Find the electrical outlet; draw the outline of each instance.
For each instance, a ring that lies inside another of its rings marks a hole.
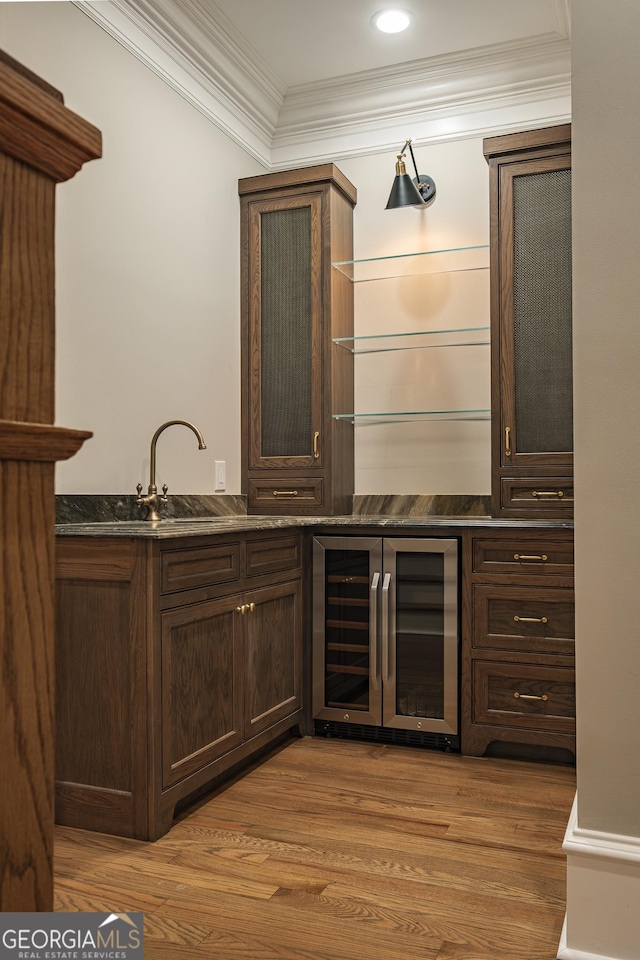
[[[214,463],[215,491],[224,491],[226,488],[226,461],[215,461]]]

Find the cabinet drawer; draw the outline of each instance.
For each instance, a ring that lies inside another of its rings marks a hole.
[[[477,660],[473,662],[474,712],[473,722],[569,733],[575,732],[575,683],[573,670],[561,667],[506,663],[497,663]]]
[[[272,507],[276,505],[308,508],[309,507],[321,507],[323,503],[323,483],[322,478],[301,479],[297,478],[288,478],[283,480],[273,479],[260,480],[252,479],[248,481],[248,507],[268,506]]]
[[[475,584],[473,588],[473,647],[478,648],[489,648],[535,654],[553,653],[573,656],[575,632],[574,621],[574,590],[559,588],[544,588],[515,585],[483,585]]]
[[[501,483],[501,507],[506,508],[517,508],[522,507],[530,509],[537,507],[546,512],[564,514],[573,510],[574,502],[574,483],[573,478],[541,478],[533,479],[517,478],[502,478]]]
[[[161,591],[165,594],[238,580],[240,573],[240,543],[234,543],[226,545],[163,551],[161,562]]]
[[[274,573],[298,567],[302,565],[301,546],[301,540],[299,536],[291,536],[264,540],[246,541],[246,576],[255,576]]]
[[[541,539],[532,540],[518,539],[485,539],[473,538],[473,569],[475,573],[492,574],[511,574],[539,576],[560,575],[573,578],[573,541],[557,541]]]

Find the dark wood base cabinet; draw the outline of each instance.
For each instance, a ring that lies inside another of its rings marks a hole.
[[[465,542],[467,575],[463,580],[463,600],[468,628],[463,631],[462,664],[462,753],[479,757],[486,752],[525,758],[572,762],[575,754],[575,730],[573,536],[571,530],[494,530],[471,536]]]
[[[59,537],[57,543],[57,654],[56,821],[67,825],[146,840],[156,840],[171,827],[176,807],[302,723],[302,544],[300,534],[266,532],[171,540],[120,538]]]

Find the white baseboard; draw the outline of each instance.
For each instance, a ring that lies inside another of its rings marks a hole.
[[[558,960],[638,960],[640,953],[640,838],[584,829],[578,826],[576,796],[566,832],[563,848],[567,856],[567,911],[557,956]]]
[[[567,920],[565,915],[565,920],[563,926],[557,956],[558,960],[616,960],[616,958],[609,957],[605,957],[601,954],[596,954],[582,950],[571,949],[567,946],[566,939],[566,934]]]

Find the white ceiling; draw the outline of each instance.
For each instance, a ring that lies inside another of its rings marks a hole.
[[[369,25],[376,11],[393,5],[389,0],[75,0],[74,3],[269,169],[275,169],[394,149],[409,136],[418,144],[489,135],[565,122],[570,119],[570,0],[399,0],[413,16],[412,26],[404,34],[382,35]]]
[[[295,86],[500,43],[559,33],[567,29],[566,5],[552,0],[398,0],[398,4],[390,0],[215,0],[216,4],[238,31],[288,88]],[[412,26],[401,34],[384,35],[370,25],[371,18],[377,11],[394,6],[407,10],[412,16]]]

